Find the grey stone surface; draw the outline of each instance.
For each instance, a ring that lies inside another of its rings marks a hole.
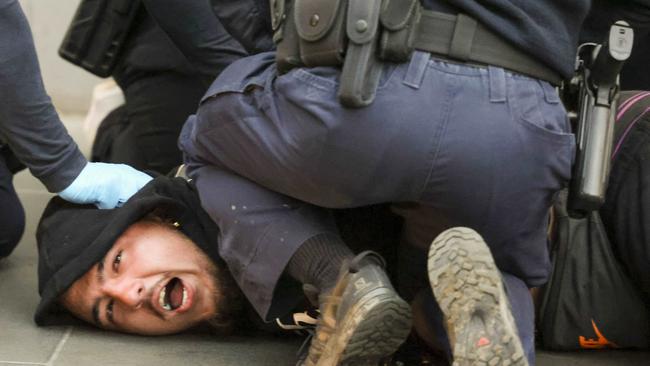
[[[53,352],[63,333],[59,328],[43,329],[37,328],[32,320],[32,312],[37,302],[38,295],[36,291],[35,274],[36,269],[33,258],[26,257],[18,253],[0,263],[0,292],[1,296],[0,305],[0,361],[16,361],[45,362]]]
[[[541,351],[537,353],[537,366],[620,366],[641,366],[650,365],[650,352],[609,350],[605,351],[599,350],[590,350],[579,352],[555,352]]]
[[[103,332],[92,329],[75,328],[61,353],[54,362],[56,366],[89,365],[99,362],[105,366],[138,365],[166,366],[191,365],[293,365],[297,347],[296,343],[285,339],[230,337],[223,338],[206,335],[181,335],[162,337],[142,337]]]

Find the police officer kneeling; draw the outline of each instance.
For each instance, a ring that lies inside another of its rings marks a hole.
[[[399,328],[411,320],[383,276],[379,261],[367,254],[352,260],[316,206],[339,208],[390,202],[407,204],[396,209],[405,219],[401,262],[407,264],[398,277],[400,295],[413,306],[416,330],[420,335],[435,334],[426,341],[447,349],[456,364],[534,363],[533,305],[527,288],[545,284],[550,270],[546,241],[547,214],[555,193],[568,184],[576,143],[554,86],[572,75],[579,28],[590,4],[589,0],[492,1],[378,0],[275,0],[270,2],[277,53],[264,53],[237,60],[220,75],[201,102],[198,114],[187,121],[179,142],[206,209],[221,227],[221,252],[240,287],[263,319],[273,319],[282,305],[292,302],[288,276],[304,284],[318,283],[321,320],[305,361],[306,365],[369,364],[394,351],[409,333]],[[245,207],[263,208],[254,219]]]

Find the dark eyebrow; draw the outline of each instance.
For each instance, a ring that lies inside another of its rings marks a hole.
[[[97,278],[99,282],[100,285],[102,285],[104,281],[104,258],[103,258],[98,262],[97,267]]]

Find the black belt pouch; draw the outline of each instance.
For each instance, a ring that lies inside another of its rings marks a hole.
[[[59,49],[59,56],[75,64],[100,77],[107,77],[111,75],[124,45],[129,31],[135,23],[137,13],[141,5],[140,1],[132,0],[82,0],[80,3]]]

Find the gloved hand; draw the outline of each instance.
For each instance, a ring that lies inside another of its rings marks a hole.
[[[121,164],[95,163],[89,162],[84,168],[76,179],[64,190],[58,193],[62,198],[68,201],[81,204],[94,204],[101,209],[109,209],[121,206],[125,202],[142,187],[153,178],[127,165]]]

